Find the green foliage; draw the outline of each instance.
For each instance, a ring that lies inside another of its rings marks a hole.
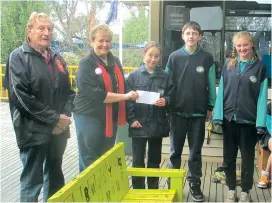
[[[123,44],[133,44],[137,45],[138,44],[142,44],[147,41],[148,41],[148,31],[149,33],[148,23],[149,17],[145,15],[145,11],[141,10],[138,17],[137,18],[134,14],[131,18],[124,22],[123,35]],[[123,66],[126,67],[139,67],[143,60],[143,56],[140,54],[141,50],[142,49],[124,49],[123,52]]]
[[[148,30],[149,32],[148,23],[149,17],[145,15],[144,11],[143,10],[139,12],[139,16],[137,17],[134,15],[129,19],[124,22],[123,33],[123,44],[132,44],[137,45],[142,44],[147,41],[148,41]],[[123,49],[123,62],[122,60],[123,67],[139,67],[143,62],[143,57],[141,54],[142,49]],[[113,36],[112,43],[119,43],[119,35],[115,34]],[[119,57],[119,49],[111,49],[111,51],[115,56]]]
[[[83,57],[88,55],[90,53],[88,52],[83,52],[85,53],[79,52],[81,53],[66,52],[62,52],[60,53],[61,55],[64,59],[67,65],[72,66],[78,66],[79,64],[79,62]]]
[[[141,52],[141,49],[123,49],[123,67],[139,67],[143,62],[143,57],[140,52]],[[113,49],[110,51],[114,54],[112,55],[119,57],[119,50],[117,49]]]
[[[143,56],[140,54],[141,50],[139,49],[126,49],[124,50],[123,51],[123,62],[124,66],[129,67],[139,67],[143,62]]]
[[[47,7],[45,1],[1,1],[1,12],[2,10],[1,17],[1,63],[5,63],[8,55],[11,51],[22,44],[25,40],[25,31],[27,22],[30,15],[33,11],[42,12],[47,13]]]
[[[119,43],[119,35],[117,34],[113,34],[112,41],[112,43]]]
[[[142,9],[139,13],[139,16],[137,17],[134,15],[132,15],[132,17],[126,21],[124,22],[123,35],[123,43],[128,44],[136,44],[143,43],[148,40],[148,30],[149,32],[148,23],[148,16],[145,16],[145,14],[143,10]]]

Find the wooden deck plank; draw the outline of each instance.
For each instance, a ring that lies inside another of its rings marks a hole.
[[[2,136],[9,136],[9,138],[7,139],[3,138],[2,140],[1,138],[1,152],[7,152],[7,150],[10,151],[19,153],[19,150],[17,144],[14,144],[14,142],[16,139],[15,135],[11,137],[9,134],[2,134]],[[9,157],[9,154],[7,153],[3,153],[3,156],[0,158],[5,157]]]
[[[254,170],[254,180],[253,187],[255,187],[257,194],[259,202],[267,202],[269,200],[269,196],[268,199],[265,195],[265,191],[268,189],[263,189],[265,190],[258,188],[258,186],[257,185],[259,177],[258,178],[258,174],[256,170]],[[271,202],[271,198],[270,196],[270,201],[268,202]]]
[[[17,191],[15,186],[14,188],[16,189],[11,188],[13,189],[2,191],[2,188],[1,191],[1,202],[9,201],[10,199],[15,198],[16,198],[16,193],[14,196],[14,192],[15,194],[18,190]]]
[[[189,186],[187,178],[188,168],[188,162],[187,160],[181,163],[184,163],[183,167],[182,165],[183,169],[185,169],[187,171],[184,183],[183,190],[183,200],[184,202],[188,202],[189,200],[190,191],[189,190]]]
[[[208,189],[209,189],[210,184],[209,180],[208,182],[210,175],[209,177],[209,171],[208,173],[210,165],[208,162],[202,162],[202,174],[201,189],[203,193],[204,197],[204,201],[207,201],[209,198],[209,190],[205,190]],[[192,195],[190,193],[190,195],[192,199]],[[192,201],[193,201],[193,199],[189,200]]]
[[[211,202],[216,202],[216,197],[218,193],[217,190],[217,184],[212,182],[212,176],[217,167],[217,163],[211,163],[210,178],[209,196],[209,197],[208,201]]]
[[[160,178],[159,183],[159,188],[164,189],[164,188],[168,188],[167,183],[167,178]],[[161,164],[161,168],[168,168],[168,159],[165,159],[161,161],[164,163]]]
[[[224,202],[224,185],[220,183],[212,183],[216,185],[216,198],[215,202]],[[220,163],[213,163],[213,174],[217,168],[223,164]]]
[[[255,182],[253,178],[253,183],[252,188],[250,192],[250,197],[251,195],[252,202],[258,202],[260,197],[259,198],[259,194],[257,193],[261,192],[257,189],[259,188],[255,188],[258,186],[255,186],[254,182]],[[260,201],[263,202],[265,201]]]
[[[261,190],[263,194],[264,198],[266,202],[272,202],[271,187],[270,188],[262,189],[258,188],[258,190]],[[256,164],[255,166],[254,175],[255,184],[257,184],[258,180],[259,180],[260,176],[258,173],[258,169]]]
[[[222,196],[224,202],[226,200],[229,188],[228,187],[226,184],[222,184],[223,190],[222,188],[223,192],[223,198]],[[222,163],[220,164],[218,165],[221,166],[224,164]]]
[[[9,179],[10,181],[8,182],[3,183],[5,184],[1,184],[1,194],[5,194],[11,191],[15,190],[19,190],[20,186],[20,177],[21,173],[17,173],[19,174],[15,174],[13,177],[13,179]],[[4,186],[2,189],[2,185]]]
[[[20,193],[20,189],[19,178],[18,180],[18,184],[9,190],[5,192],[5,193],[1,191],[1,202],[14,202],[19,199]]]
[[[182,159],[181,164],[181,169],[185,169],[186,171],[186,174],[184,178],[183,185],[183,202],[185,202],[187,201],[187,197],[186,196],[186,201],[185,200],[185,195],[184,188],[186,184],[187,178],[187,173],[188,171],[186,169],[186,166],[185,166],[187,163],[188,162]]]
[[[4,171],[6,172],[1,173],[1,192],[4,192],[12,190],[18,185],[19,185],[19,181],[22,169],[22,165],[19,169],[18,167],[15,171],[13,171],[13,167],[10,167],[9,171]]]
[[[126,161],[127,167],[132,167],[132,156],[126,156]],[[132,187],[132,179],[133,178],[129,177],[129,183],[131,189]]]
[[[203,192],[205,200],[206,201],[208,202],[210,198],[210,191],[211,181],[210,183],[211,179],[211,173],[212,163],[208,162],[206,164],[206,169],[205,176],[203,176]]]

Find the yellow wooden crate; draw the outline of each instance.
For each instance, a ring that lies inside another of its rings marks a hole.
[[[119,143],[107,152],[91,165],[78,175],[50,198],[49,198],[48,202],[122,202],[120,201],[129,202],[165,202],[182,201],[183,182],[185,174],[185,170],[180,169],[149,169],[127,168],[126,166],[124,148],[124,143]],[[161,177],[170,177],[171,181],[171,189],[159,190],[130,190],[129,185],[129,176],[138,176]]]

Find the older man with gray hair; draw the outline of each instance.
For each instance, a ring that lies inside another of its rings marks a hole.
[[[49,47],[52,36],[54,24],[48,15],[41,13],[33,12],[28,21],[26,29],[26,41],[20,47],[13,50],[9,56],[6,67],[6,87],[9,91],[10,110],[18,146],[20,150],[20,156],[23,166],[22,173],[20,179],[20,202],[37,202],[42,186],[43,188],[43,201],[45,201],[64,185],[64,178],[62,170],[62,162],[63,156],[67,143],[67,139],[70,135],[69,128],[72,105],[74,94],[69,81],[69,74],[65,63],[61,56],[53,52]]]

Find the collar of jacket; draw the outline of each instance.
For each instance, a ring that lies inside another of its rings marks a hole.
[[[184,54],[189,56],[196,55],[200,50],[201,49],[200,46],[197,46],[196,51],[195,49],[194,53],[191,54],[186,50],[185,45],[181,48],[181,50]]]
[[[257,61],[257,57],[254,56],[254,58],[253,56],[251,60],[243,61],[240,60],[240,56],[239,55],[237,60],[240,64],[244,63],[249,64],[253,64]]]
[[[108,65],[105,64],[100,57],[96,55],[93,49],[90,52],[91,59],[92,59],[96,62],[97,62],[103,66],[104,67],[112,67],[114,66],[116,62],[115,58],[111,52],[110,51],[107,55],[108,63]]]
[[[30,53],[38,56],[43,57],[41,53],[37,51],[33,48],[26,42],[24,42],[22,46],[23,52]],[[52,59],[55,54],[52,50],[48,48],[48,52],[49,50],[51,54],[51,57]]]
[[[160,76],[163,71],[158,65],[154,70],[153,74],[151,74],[152,77],[159,76]],[[142,64],[140,67],[141,72],[144,72],[150,74],[147,70],[145,66],[145,64]]]
[[[243,61],[242,62],[239,58],[238,56],[235,70],[238,74],[240,71],[240,67],[244,65],[245,66],[243,70],[243,72],[245,72],[249,70],[254,67],[256,66],[254,65],[258,62],[257,57],[253,57],[252,60]]]

